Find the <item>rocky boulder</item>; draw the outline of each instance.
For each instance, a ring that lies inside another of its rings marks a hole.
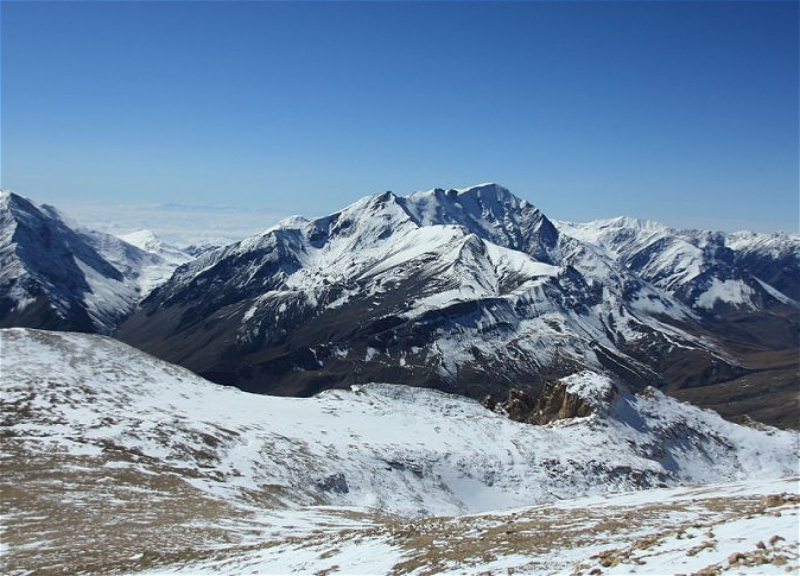
[[[537,399],[531,392],[518,389],[510,389],[506,400],[495,405],[484,404],[491,409],[499,409],[513,420],[526,423],[542,425],[558,420],[589,416],[600,406],[612,402],[618,393],[617,387],[608,378],[589,372],[582,372],[568,377],[545,384],[541,394]]]

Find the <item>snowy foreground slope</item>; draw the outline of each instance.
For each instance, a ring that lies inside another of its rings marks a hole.
[[[3,501],[4,573],[23,573],[33,570],[106,572],[148,570],[202,572],[306,572],[330,568],[344,573],[415,572],[427,566],[470,571],[544,562],[531,570],[566,571],[579,560],[602,565],[592,554],[625,543],[618,530],[626,528],[632,540],[689,521],[706,528],[721,522],[747,522],[778,509],[786,512],[768,527],[781,532],[796,515],[796,502],[784,501],[758,512],[760,498],[735,495],[796,491],[796,484],[776,481],[797,474],[799,434],[771,429],[744,428],[651,390],[636,396],[621,388],[608,404],[616,385],[602,376],[583,373],[564,380],[568,389],[596,408],[593,414],[538,427],[514,422],[468,399],[419,388],[373,384],[302,399],[255,396],[205,381],[187,371],[100,336],[13,329],[1,331],[3,440],[0,454]],[[745,484],[692,491],[672,489],[604,499],[607,494],[650,488],[735,481]],[[542,531],[542,522],[550,526],[550,543],[513,534]],[[489,511],[532,505],[540,507],[497,514]],[[435,517],[485,513],[455,520]],[[756,521],[760,540],[771,537]],[[635,563],[637,550],[619,557]],[[583,497],[594,499],[568,504],[564,500]],[[704,541],[699,527],[693,545]],[[719,532],[716,552],[725,549]],[[563,532],[576,508],[582,510]]]
[[[222,549],[204,550],[190,560],[144,571],[148,574],[204,574],[223,573],[290,574],[563,574],[582,575],[617,574],[709,574],[798,574],[798,529],[800,506],[797,495],[798,478],[712,485],[699,488],[653,489],[635,493],[578,499],[480,515],[423,519],[412,522],[364,515],[351,510],[312,508],[264,514],[239,528],[242,542]]]

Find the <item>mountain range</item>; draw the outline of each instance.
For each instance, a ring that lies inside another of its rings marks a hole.
[[[142,233],[126,239],[141,247],[73,225],[53,209],[4,191],[0,208],[3,221],[0,325],[105,333],[217,382],[260,393],[308,396],[329,388],[347,388],[354,383],[391,382],[502,402],[512,388],[538,396],[547,382],[586,369],[614,374],[636,390],[651,384],[731,417],[747,415],[780,426],[798,426],[797,383],[800,285],[800,239],[797,235],[711,232],[672,229],[655,223],[622,218],[581,224],[552,221],[533,205],[494,183],[464,189],[417,192],[405,197],[388,192],[367,197],[330,216],[309,220],[295,216],[238,243],[193,255],[158,252],[157,240]]]
[[[294,217],[230,246],[172,247],[145,229],[118,238],[87,229],[54,209],[9,192],[0,192],[0,482],[3,573],[185,574],[276,573],[354,574],[513,573],[582,574],[655,573],[718,574],[782,572],[798,562],[800,432],[798,427],[798,236],[676,230],[654,223],[621,218],[582,224],[555,221],[499,185],[489,184],[466,189],[369,196],[335,214],[314,220]]]
[[[798,339],[798,236],[735,234],[672,230],[657,224],[621,219],[581,225],[553,222],[534,206],[495,183],[461,190],[418,192],[402,198],[390,192],[365,198],[335,214],[314,220],[289,218],[261,234],[204,255],[182,267],[147,298],[116,334],[120,339],[214,380],[251,391],[290,395],[311,395],[325,389],[359,382],[384,381],[432,388],[477,398],[502,399],[511,387],[538,394],[544,382],[585,368],[610,371],[636,387],[653,384],[672,390],[687,390],[770,371],[772,412],[761,414],[773,422],[788,422],[797,411],[795,388]],[[748,388],[756,398],[764,397],[763,385]]]
[[[168,278],[175,265],[160,255],[137,247],[114,236],[88,229],[73,221],[51,206],[37,204],[19,195],[0,189],[0,327],[20,326],[89,332],[111,333],[132,313],[144,296]]]
[[[0,486],[3,496],[4,573],[273,573],[330,571],[347,573],[504,572],[508,565],[525,572],[567,573],[582,561],[597,573],[631,572],[627,564],[645,565],[644,572],[663,573],[670,561],[695,571],[720,560],[735,573],[750,559],[762,569],[797,560],[797,511],[796,480],[777,481],[796,473],[800,449],[798,432],[732,424],[714,413],[676,401],[649,387],[639,394],[607,376],[584,371],[564,379],[541,397],[562,407],[581,404],[581,416],[566,414],[540,426],[515,422],[473,400],[432,390],[375,383],[327,391],[313,398],[285,398],[249,394],[208,381],[105,336],[21,329],[0,330],[4,362],[0,401],[3,441],[0,445]],[[746,552],[741,563],[731,552]],[[761,552],[757,540],[770,542]]]

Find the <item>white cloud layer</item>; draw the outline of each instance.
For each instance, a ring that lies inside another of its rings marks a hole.
[[[219,245],[232,243],[268,228],[289,214],[264,209],[232,206],[189,205],[169,203],[154,205],[116,205],[76,204],[59,207],[63,212],[87,227],[116,235],[128,233],[142,229],[149,229],[166,242],[178,246],[209,243]]]

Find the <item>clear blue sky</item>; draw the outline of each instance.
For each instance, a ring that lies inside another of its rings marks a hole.
[[[399,193],[497,180],[557,219],[582,220],[625,214],[675,225],[725,229],[798,230],[798,4],[794,2],[443,2],[270,3],[254,2],[12,2],[1,2],[2,186],[64,208],[79,202],[228,204],[313,216],[331,212],[366,194],[390,189]]]

